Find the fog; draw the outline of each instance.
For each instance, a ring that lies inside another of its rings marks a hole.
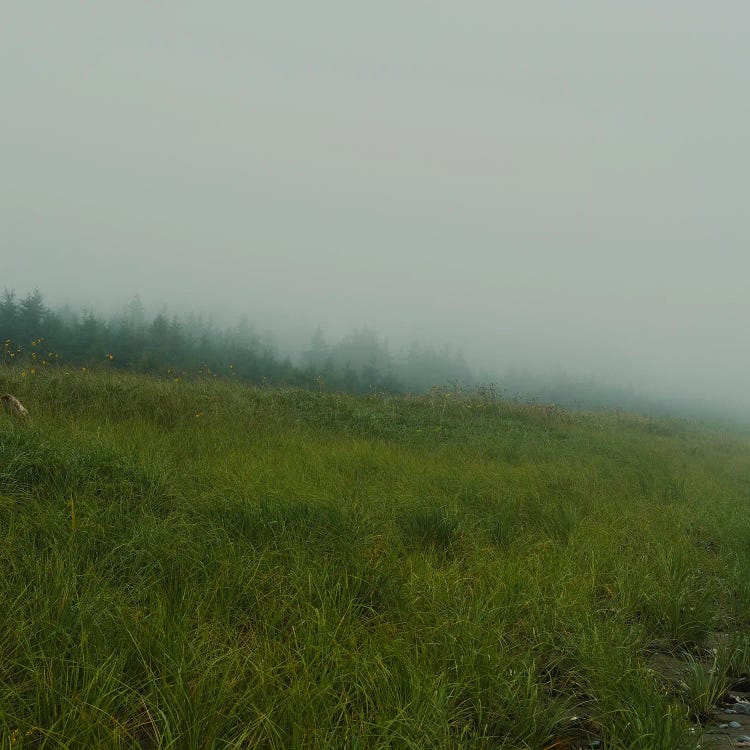
[[[377,3],[329,2],[58,2],[5,0],[0,29],[0,227],[0,288],[41,289],[50,302],[105,307],[122,304],[138,292],[148,305],[254,317],[262,325],[306,336],[319,324],[332,336],[368,324],[398,345],[413,339],[458,344],[470,362],[489,374],[511,366],[627,384],[655,397],[676,394],[750,412],[747,286],[750,264],[747,201],[750,60],[744,39],[750,14],[747,3],[677,1],[465,2],[386,0]]]

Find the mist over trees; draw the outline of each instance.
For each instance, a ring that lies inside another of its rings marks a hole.
[[[319,327],[312,335],[308,345],[296,358],[279,349],[272,331],[259,332],[246,315],[230,326],[220,327],[209,317],[193,313],[177,317],[163,310],[150,316],[138,295],[118,313],[107,317],[68,306],[53,310],[37,289],[22,297],[7,288],[0,296],[0,361],[25,376],[53,367],[82,368],[108,367],[174,378],[197,376],[237,378],[252,384],[284,385],[356,393],[426,393],[436,386],[466,393],[480,387],[483,394],[583,409],[622,409],[644,413],[707,417],[738,417],[734,411],[719,408],[710,401],[676,397],[669,399],[648,397],[630,387],[618,387],[593,379],[571,378],[560,372],[533,372],[510,365],[501,372],[477,372],[456,348],[446,345],[439,348],[417,342],[395,352],[374,328],[358,328],[336,341],[329,341]]]
[[[177,377],[190,374],[237,377],[251,382],[337,389],[355,393],[378,391],[394,393],[426,391],[434,385],[459,384],[464,387],[472,387],[476,379],[460,352],[449,347],[438,350],[415,343],[406,352],[392,353],[387,342],[374,329],[364,328],[353,331],[338,341],[328,342],[320,328],[314,333],[307,348],[297,362],[278,350],[271,332],[259,333],[246,316],[231,327],[222,328],[201,315],[169,316],[165,310],[150,318],[137,295],[119,314],[106,319],[90,310],[79,311],[68,307],[58,310],[50,309],[37,289],[20,298],[13,290],[5,290],[0,299],[0,337],[3,342],[3,361],[7,365],[36,369],[61,364],[80,367],[106,366]]]

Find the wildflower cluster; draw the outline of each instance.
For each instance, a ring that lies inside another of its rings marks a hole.
[[[3,347],[2,363],[8,366],[13,365],[21,366],[25,368],[21,374],[24,378],[27,374],[34,374],[38,366],[45,368],[62,357],[59,353],[51,351],[44,352],[45,339],[41,337],[31,341],[27,349],[9,339],[5,339]]]
[[[3,363],[7,365],[13,364],[16,357],[21,354],[21,347],[14,347],[13,342],[9,339],[4,340],[3,359]]]

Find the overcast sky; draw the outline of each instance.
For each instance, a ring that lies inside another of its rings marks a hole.
[[[747,183],[750,172],[750,55],[746,52],[750,7],[746,2],[582,0],[535,2],[346,1],[288,2],[4,1],[0,26],[0,284],[23,292],[38,286],[52,302],[118,304],[138,291],[147,303],[256,314],[261,318],[322,325],[331,335],[367,323],[395,340],[415,335],[462,344],[469,358],[600,375],[666,391],[719,393],[750,405],[749,276]]]

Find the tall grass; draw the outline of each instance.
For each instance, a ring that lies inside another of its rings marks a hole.
[[[31,427],[0,418],[0,747],[171,748],[424,748],[563,748],[602,738],[608,748],[694,748],[690,717],[703,716],[731,678],[748,671],[747,629],[750,616],[748,487],[750,450],[748,439],[699,425],[611,414],[591,415],[447,392],[411,399],[244,387],[215,381],[170,382],[125,375],[55,372],[22,380],[0,370],[0,390],[16,393],[34,416]],[[683,655],[689,667],[675,688],[652,671],[649,659],[658,652]],[[719,634],[726,634],[719,667],[706,667],[704,656]]]

